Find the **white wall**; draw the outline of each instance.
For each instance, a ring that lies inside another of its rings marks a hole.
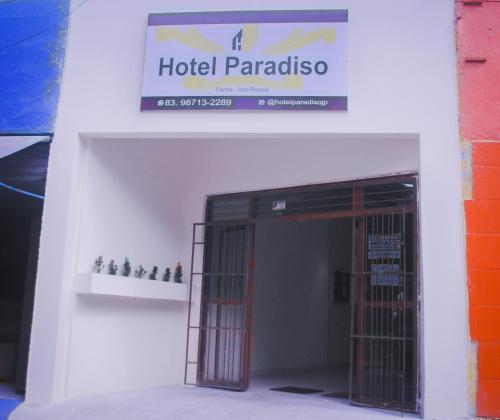
[[[92,139],[85,142],[82,160],[78,241],[75,272],[89,272],[97,255],[103,255],[106,263],[112,258],[119,264],[128,256],[134,269],[140,263],[150,270],[153,265],[159,265],[161,274],[167,264],[172,268],[177,261],[184,263],[186,279],[190,268],[192,223],[203,220],[206,193],[297,185],[389,173],[418,170],[417,144],[416,140],[390,139],[371,140],[356,138],[304,138],[300,136],[296,138],[203,140]],[[68,366],[64,392],[67,397],[95,393],[169,385],[182,383],[183,377],[186,325],[186,305],[172,304],[162,305],[111,298],[75,296],[72,283],[70,306],[70,337],[67,347]],[[327,316],[326,312],[319,317],[326,328],[315,338],[326,342],[312,350],[311,357],[320,365],[326,364]],[[302,349],[298,349],[290,364],[311,365]],[[195,361],[196,337],[192,337],[190,359]],[[322,256],[329,251],[327,243],[321,250]],[[195,321],[199,309],[195,306],[192,313]],[[328,227],[322,239],[328,240]],[[269,264],[258,265],[265,269]]]
[[[71,15],[66,59],[59,108],[49,166],[28,379],[27,402],[33,404],[51,402],[68,396],[67,378],[71,357],[72,316],[74,311],[73,279],[78,263],[82,163],[85,147],[79,138],[199,138],[200,154],[186,162],[185,173],[191,177],[184,220],[186,224],[202,218],[203,196],[209,193],[317,182],[389,172],[419,161],[422,253],[421,258],[424,285],[423,350],[422,357],[425,413],[427,417],[454,417],[467,415],[466,354],[467,336],[463,224],[460,185],[461,181],[456,92],[453,0],[379,0],[323,0],[299,1],[257,0],[245,3],[223,0],[201,3],[194,0],[173,1],[146,0],[117,7],[114,1],[86,2]],[[348,8],[350,16],[349,31],[349,112],[138,112],[147,16],[148,12],[169,11],[252,9],[276,9],[285,7],[293,9],[316,8]],[[390,139],[411,154],[411,159],[396,162],[383,138]],[[347,143],[361,136],[343,136],[350,133],[363,134],[364,141],[351,147]],[[288,136],[305,141],[300,147],[282,139]],[[316,135],[322,137],[323,145],[306,146]],[[288,170],[283,170],[279,152],[286,152]],[[215,139],[237,139],[242,134],[246,144]],[[419,138],[419,149],[404,143]],[[282,140],[264,143],[262,137]],[[186,243],[181,255],[188,255]],[[444,294],[448,305],[441,306]],[[268,149],[275,158],[268,157]]]
[[[158,142],[148,141],[121,143],[113,141],[89,142],[84,168],[77,272],[89,272],[93,267],[93,262],[98,255],[103,255],[106,265],[112,258],[119,266],[127,256],[134,270],[140,263],[150,272],[154,265],[159,267],[158,280],[168,265],[173,270],[180,256],[178,250],[185,239],[183,223],[184,192],[188,181],[182,182],[185,165],[184,149],[178,148],[174,154],[158,153]],[[178,339],[185,331],[186,304],[170,302],[159,303],[90,296],[76,296],[73,312],[66,391],[71,396],[83,394],[139,388],[181,383],[184,359],[185,343]]]
[[[119,265],[126,256],[134,267],[142,263],[149,271],[154,264],[163,269],[167,264],[173,270],[179,257],[177,249],[184,240],[184,220],[185,192],[188,182],[185,176],[186,160],[186,151],[182,148],[167,150],[161,149],[158,141],[139,140],[134,142],[121,143],[114,141],[90,141],[83,174],[84,187],[81,196],[81,217],[80,222],[78,271],[87,272],[92,268],[94,260],[98,255],[103,255],[106,263],[113,257]]]
[[[252,330],[251,371],[260,371],[291,368],[327,366],[328,331],[329,222],[280,223],[272,222],[256,222],[255,247],[254,292],[252,298]]]

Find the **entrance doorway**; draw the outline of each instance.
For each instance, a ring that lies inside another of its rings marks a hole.
[[[347,398],[349,386],[349,321],[350,317],[349,276],[351,268],[351,257],[352,221],[348,218],[329,220],[318,220],[295,222],[257,221],[256,227],[252,305],[250,372],[250,388],[267,389],[289,392],[306,393],[311,396],[326,395]]]
[[[207,201],[206,223],[194,225],[193,256],[197,247],[203,247],[203,266],[202,271],[192,270],[191,285],[197,278],[201,280],[201,301],[199,307],[199,324],[189,315],[186,378],[189,365],[196,365],[196,385],[243,391],[256,385],[278,390],[348,398],[352,404],[389,408],[406,411],[418,411],[418,302],[416,196],[417,176],[404,176],[209,197]],[[189,347],[193,329],[198,331],[197,360],[189,360]],[[197,240],[196,229],[203,231],[202,240]]]

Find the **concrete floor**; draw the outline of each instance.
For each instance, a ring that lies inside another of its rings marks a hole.
[[[61,403],[43,407],[30,407],[23,403],[14,412],[8,420],[201,420],[205,419],[222,420],[350,420],[392,419],[401,418],[401,414],[387,411],[354,407],[349,405],[347,400],[321,397],[321,394],[301,395],[272,391],[268,388],[279,386],[301,386],[321,388],[329,392],[345,389],[345,376],[329,382],[330,375],[323,375],[320,370],[311,370],[298,373],[281,372],[270,375],[253,375],[250,389],[245,392],[236,392],[187,386],[166,387],[140,391],[132,391],[71,399]],[[406,414],[405,417],[416,418],[416,416]],[[317,382],[322,376],[323,382]]]

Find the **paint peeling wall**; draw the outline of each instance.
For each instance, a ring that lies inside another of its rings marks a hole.
[[[69,8],[69,0],[0,0],[0,134],[28,134],[49,133],[53,131],[59,93],[59,86],[63,64]]]
[[[469,393],[478,416],[500,417],[500,319],[500,227],[500,123],[500,41],[500,1],[459,1],[456,6],[458,67],[460,102],[460,125],[462,144],[463,184],[467,239],[467,260],[469,295],[470,346],[469,357]]]

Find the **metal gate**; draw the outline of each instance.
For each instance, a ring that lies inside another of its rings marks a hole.
[[[352,404],[389,408],[405,411],[419,411],[418,395],[419,383],[418,337],[419,301],[417,247],[417,178],[413,175],[386,178],[209,197],[207,201],[206,223],[195,224],[193,230],[193,246],[185,378],[185,383],[236,390],[247,390],[249,379],[249,369],[254,223],[258,220],[279,220],[284,221],[323,220],[350,217],[353,222],[353,236],[351,282],[351,333],[349,398]],[[201,296],[201,302],[194,301],[193,296]]]
[[[196,365],[196,384],[202,386],[239,390],[248,389],[250,338],[252,271],[253,261],[254,224],[245,223],[202,223],[193,225],[193,242],[189,317],[188,324],[188,341],[186,353],[185,383],[189,383],[189,365]],[[193,318],[192,311],[196,304],[193,300],[193,284],[200,284],[199,325],[192,325]],[[195,361],[189,350],[193,345],[192,330],[197,330],[197,352]],[[201,272],[196,270],[196,256],[204,258]]]
[[[396,211],[353,218],[353,258],[351,306],[351,345],[350,400],[355,404],[397,409],[404,411],[416,411],[418,385],[417,362],[417,317],[418,294],[416,278],[415,215],[411,208],[403,208]]]

